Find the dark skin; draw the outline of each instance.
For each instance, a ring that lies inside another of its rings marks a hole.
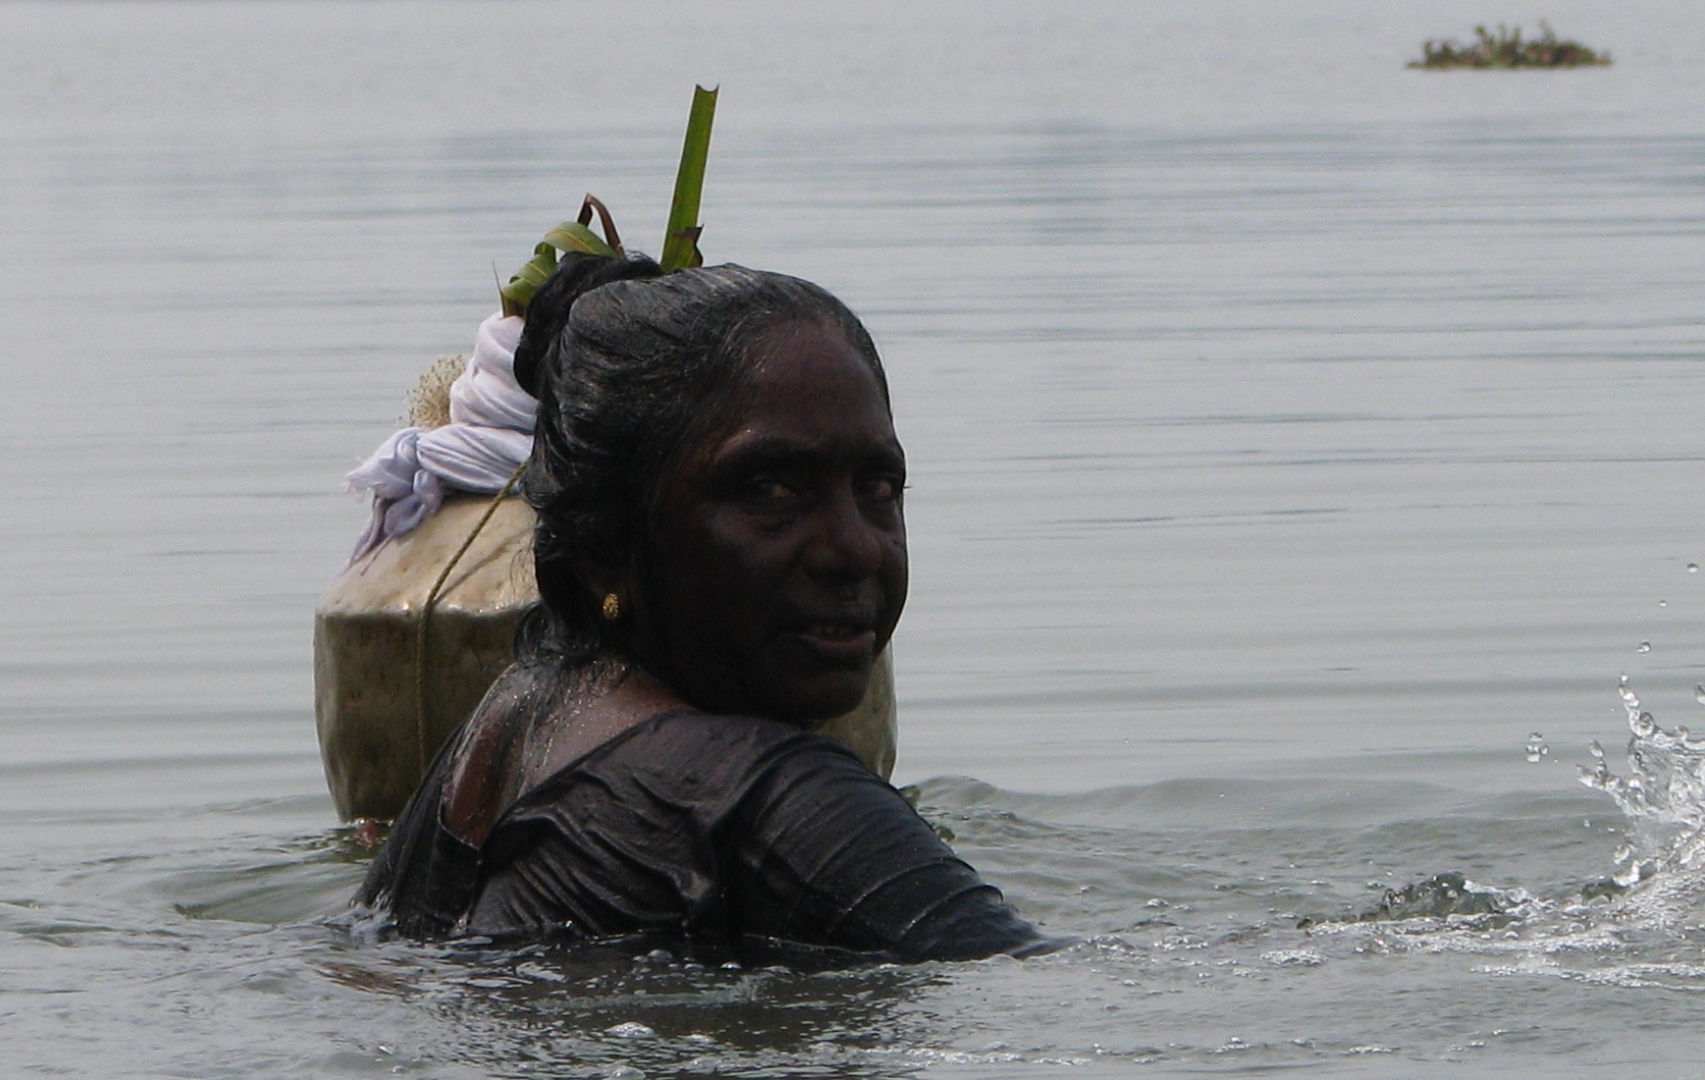
[[[614,592],[631,627],[636,651],[526,737],[519,756],[499,750],[512,743],[499,732],[470,731],[447,792],[446,823],[464,839],[477,844],[512,799],[620,732],[663,712],[689,707],[712,713],[757,715],[808,726],[852,710],[863,699],[876,657],[887,645],[905,602],[908,574],[903,508],[905,462],[879,382],[837,326],[813,321],[781,324],[759,335],[744,385],[726,408],[730,419],[689,450],[660,486],[652,546],[653,588],[643,590],[632,566],[616,571],[587,565],[582,572],[597,601]]]
[[[739,419],[694,448],[660,490],[654,547],[657,595],[634,598],[641,662],[697,707],[709,712],[754,714],[808,725],[844,713],[862,701],[876,655],[887,645],[904,603],[908,581],[902,502],[906,463],[877,379],[835,326],[819,323],[780,326],[763,337],[748,381],[731,410]]]

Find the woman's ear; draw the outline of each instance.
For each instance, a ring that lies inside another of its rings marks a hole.
[[[607,621],[619,621],[623,615],[632,611],[630,576],[604,559],[583,550],[577,550],[570,557],[576,579],[587,592],[586,599],[595,610],[599,610]]]

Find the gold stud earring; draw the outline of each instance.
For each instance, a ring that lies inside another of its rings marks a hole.
[[[621,603],[617,594],[611,592],[604,595],[602,602],[602,614],[605,620],[613,622],[620,618],[621,610]]]

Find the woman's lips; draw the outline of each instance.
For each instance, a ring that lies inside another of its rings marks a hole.
[[[875,630],[864,624],[823,622],[805,625],[791,635],[814,655],[837,666],[853,667],[867,662],[875,655]]]

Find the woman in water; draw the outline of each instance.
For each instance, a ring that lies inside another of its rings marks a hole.
[[[399,933],[417,937],[596,938],[651,932],[736,949],[753,940],[802,944],[906,960],[1037,952],[1046,942],[884,782],[844,748],[809,729],[858,705],[907,594],[903,453],[893,428],[884,373],[870,337],[855,316],[825,290],[798,279],[729,265],[663,274],[651,260],[570,256],[533,299],[515,361],[517,380],[540,400],[535,444],[521,490],[538,515],[534,555],[541,602],[521,627],[517,659],[434,762],[368,873],[357,900],[388,911]]]

